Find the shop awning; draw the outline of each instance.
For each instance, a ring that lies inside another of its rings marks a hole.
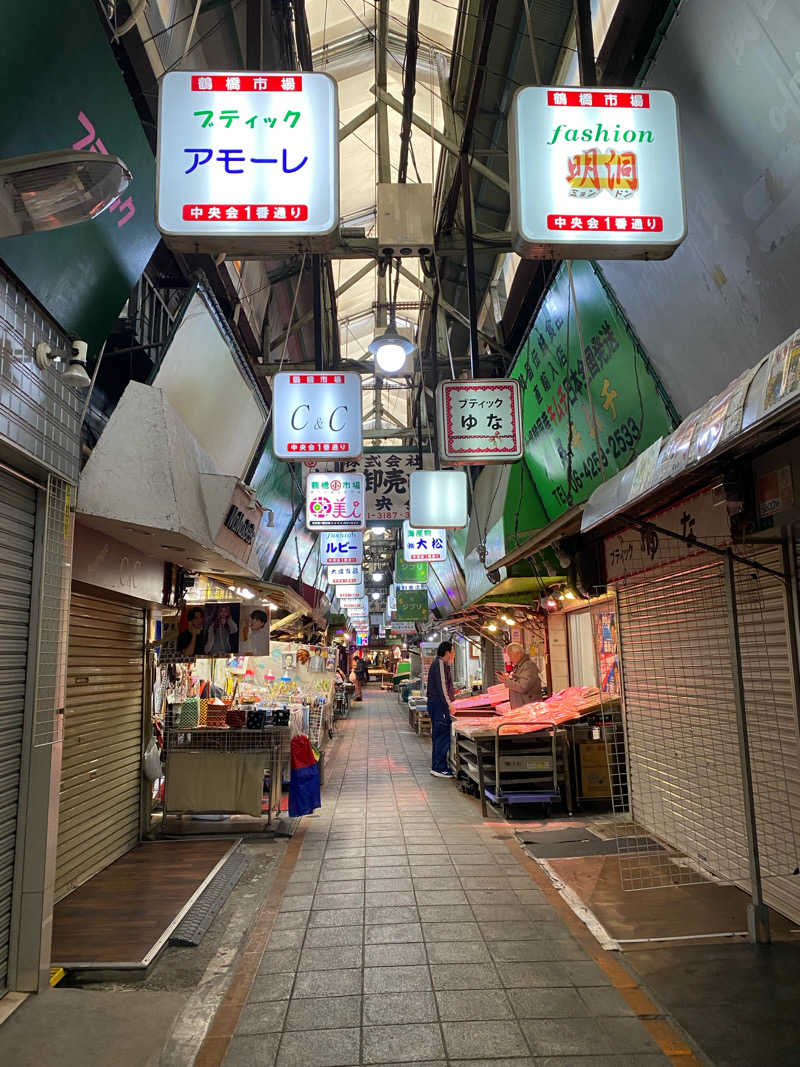
[[[327,627],[327,621],[323,612],[294,590],[278,583],[248,580],[243,588],[254,597],[243,596],[240,591],[242,578],[228,574],[212,573],[203,575],[196,587],[201,596],[197,599],[207,599],[207,590],[202,587],[204,582],[214,583],[215,588],[230,592],[230,599],[245,602],[260,600],[268,604],[274,604],[277,610],[273,615],[270,631],[274,633],[288,628],[298,630],[302,628],[304,619],[310,619],[320,628]]]
[[[132,381],[127,387],[81,475],[77,511],[84,523],[157,558],[178,564],[190,571],[218,570],[249,578],[261,575],[254,543],[263,520],[269,523],[269,515],[235,476],[219,472],[160,390]]]
[[[585,505],[580,531],[586,533],[634,510],[637,515],[644,515],[678,494],[682,495],[707,482],[732,461],[771,446],[790,433],[795,433],[800,412],[800,379],[795,372],[800,355],[800,330],[701,407],[688,416],[672,434],[656,442],[626,468],[595,490]]]
[[[472,606],[488,606],[494,604],[529,606],[537,605],[541,597],[547,594],[549,585],[564,584],[568,579],[564,576],[549,576],[545,579],[533,577],[509,577],[499,583],[490,591],[476,601]]]

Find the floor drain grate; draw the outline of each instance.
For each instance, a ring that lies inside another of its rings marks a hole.
[[[244,856],[234,853],[224,865],[170,936],[169,943],[173,945],[194,947],[198,945],[238,882],[247,866],[248,862]]]

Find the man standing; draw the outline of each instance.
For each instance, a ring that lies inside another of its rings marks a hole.
[[[510,676],[498,673],[496,678],[508,688],[510,704],[512,709],[542,699],[543,691],[538,670],[530,656],[526,656],[522,645],[515,642],[509,645],[507,650],[509,659],[513,667],[513,671]]]
[[[429,670],[427,681],[427,706],[432,728],[432,764],[431,775],[441,778],[454,778],[448,766],[448,759],[450,744],[450,729],[452,706],[455,695],[451,673],[451,667],[455,659],[455,651],[451,641],[444,641],[439,644],[436,657]]]

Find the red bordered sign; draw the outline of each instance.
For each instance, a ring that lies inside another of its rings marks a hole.
[[[517,380],[478,379],[459,381],[443,381],[437,388],[437,407],[441,459],[453,464],[460,465],[514,462],[523,456],[523,445],[520,388]]]

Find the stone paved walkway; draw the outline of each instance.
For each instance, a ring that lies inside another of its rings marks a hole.
[[[430,744],[409,731],[406,708],[393,695],[370,692],[339,729],[327,768],[323,810],[309,821],[300,855],[225,1063],[250,1067],[320,1067],[412,1063],[443,1067],[446,1063],[522,1067],[531,1064],[644,1064],[669,1062],[626,1002],[566,927],[502,837],[504,824],[482,822],[479,808],[452,783],[429,776]]]

